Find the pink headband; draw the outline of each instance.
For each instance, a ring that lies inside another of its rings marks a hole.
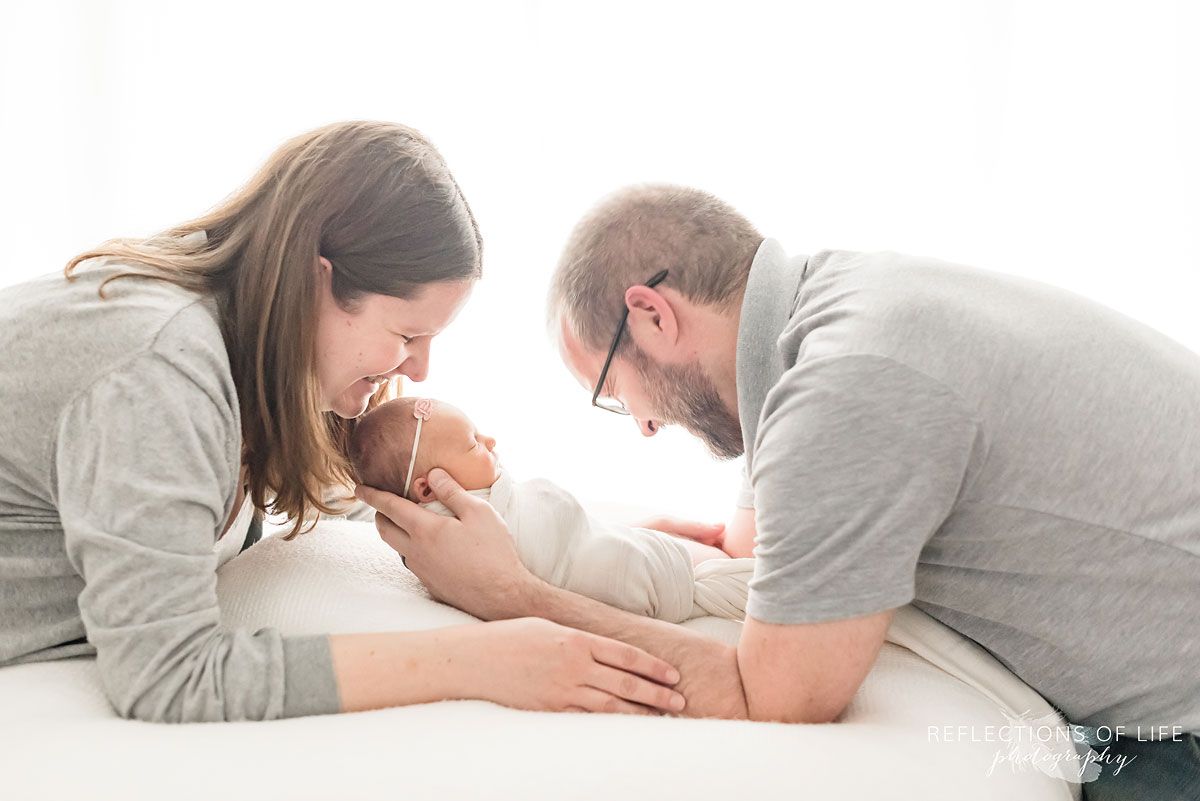
[[[417,419],[417,423],[409,466],[402,496],[407,497],[409,491],[418,450],[420,435],[423,422],[431,417],[432,411],[432,399],[423,398],[416,401],[413,411],[413,415]]]

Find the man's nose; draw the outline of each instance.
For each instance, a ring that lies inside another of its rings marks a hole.
[[[643,436],[648,437],[654,436],[662,426],[653,419],[643,420],[635,417],[634,420]]]

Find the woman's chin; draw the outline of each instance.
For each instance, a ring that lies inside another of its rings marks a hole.
[[[329,410],[343,419],[353,419],[362,415],[365,411],[370,398],[372,394],[363,395],[347,392],[335,400],[330,406]]]
[[[351,419],[359,417],[364,413],[371,398],[379,387],[378,383],[365,379],[360,379],[346,389],[332,402],[327,405],[327,410],[332,412],[344,419]]]

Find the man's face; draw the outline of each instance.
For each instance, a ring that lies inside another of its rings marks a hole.
[[[652,437],[662,425],[679,425],[704,442],[716,459],[727,460],[743,455],[744,447],[740,422],[723,404],[711,378],[696,362],[681,365],[656,363],[632,342],[625,351],[614,357],[601,395],[618,400],[627,410],[643,435]],[[582,386],[591,393],[602,369],[605,354],[586,351],[564,324],[560,331],[560,352],[565,364]]]

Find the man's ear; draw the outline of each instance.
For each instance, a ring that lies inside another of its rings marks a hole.
[[[418,503],[427,503],[437,499],[434,494],[426,477],[422,476],[413,479],[411,490]]]
[[[679,324],[674,307],[664,296],[653,288],[644,286],[632,286],[625,291],[625,302],[629,312],[627,323],[631,335],[638,346],[657,362],[671,361],[679,339]]]

